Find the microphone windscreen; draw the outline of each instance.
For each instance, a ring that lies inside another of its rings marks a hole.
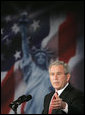
[[[19,97],[18,100],[18,101],[25,100],[26,99],[26,95],[23,95]]]

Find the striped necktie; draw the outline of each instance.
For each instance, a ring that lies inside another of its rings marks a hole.
[[[57,92],[55,93],[54,94],[52,98],[50,103],[49,110],[48,114],[52,114],[52,111],[53,109],[51,105],[52,104],[54,99],[58,98],[58,93]]]

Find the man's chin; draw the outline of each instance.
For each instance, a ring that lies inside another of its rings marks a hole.
[[[59,90],[61,88],[58,86],[54,86],[55,89]]]

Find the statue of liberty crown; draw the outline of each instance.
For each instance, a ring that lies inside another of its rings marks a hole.
[[[32,49],[32,55],[36,55],[38,53],[44,53],[46,56],[51,57],[54,55],[54,52],[52,51],[47,48],[42,48],[38,49],[34,47]]]

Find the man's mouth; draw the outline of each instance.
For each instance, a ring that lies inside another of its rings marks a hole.
[[[59,82],[57,81],[52,82],[55,84],[59,84]]]

